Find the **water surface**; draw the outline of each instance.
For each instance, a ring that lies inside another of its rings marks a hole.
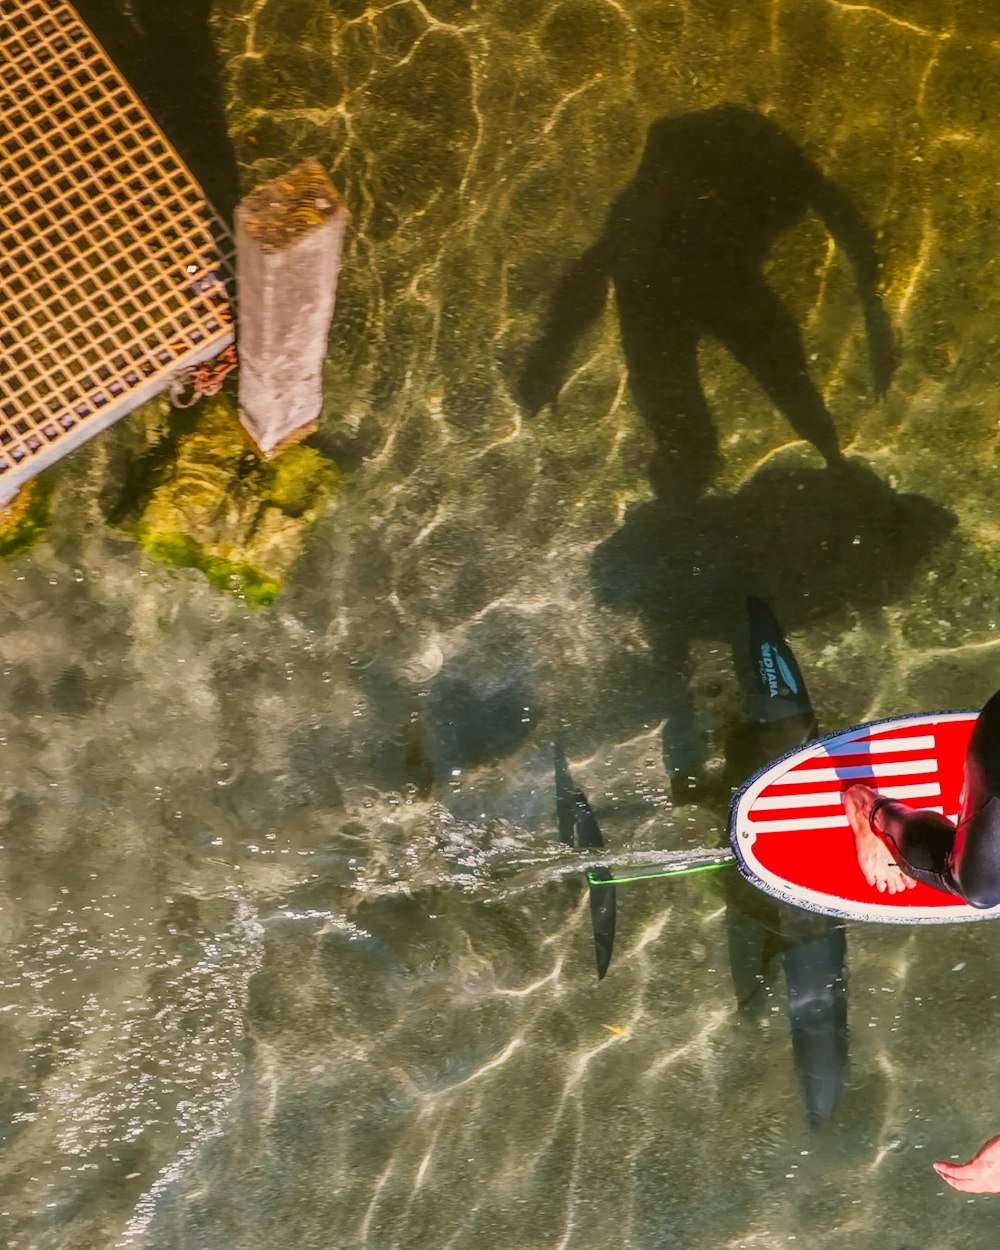
[[[597,984],[580,854],[558,844],[550,740],[560,737],[612,850],[647,857],[717,844],[742,693],[731,650],[747,593],[768,600],[790,636],[824,731],[893,712],[980,705],[996,686],[996,194],[999,25],[988,3],[749,3],[565,0],[562,4],[223,0],[175,5],[174,29],[116,36],[138,84],[153,36],[199,48],[205,126],[231,146],[244,192],[306,154],[323,159],[352,210],[318,443],[342,464],[341,485],[273,607],[257,611],[191,571],[163,567],[107,522],[107,497],[165,420],[156,405],[58,466],[48,534],[4,567],[0,630],[0,927],[0,1221],[11,1248],[349,1246],[373,1250],[490,1247],[891,1247],[993,1244],[994,1200],[945,1193],[930,1160],[969,1153],[998,1129],[995,934],[990,924],[917,931],[856,925],[847,932],[849,1069],[824,1126],[811,1129],[790,1042],[784,967],[775,962],[753,1010],[738,1010],[729,935],[739,911],[720,874],[622,887],[612,968]],[[872,229],[900,361],[884,401],[875,396],[852,268],[813,215],[779,238],[765,275],[802,328],[808,365],[857,473],[837,481],[730,353],[706,340],[697,361],[722,452],[711,486],[685,503],[652,498],[647,471],[654,444],[627,386],[613,299],[580,341],[556,410],[529,417],[513,398],[561,272],[598,238],[615,197],[633,176],[652,121],[730,102],[769,116],[852,201]],[[148,73],[142,89],[184,143],[168,80]],[[744,901],[751,935],[776,923]],[[223,200],[232,181],[220,155],[213,192]]]

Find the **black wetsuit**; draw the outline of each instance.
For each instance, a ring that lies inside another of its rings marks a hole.
[[[1000,690],[985,705],[976,722],[966,755],[965,776],[957,827],[936,813],[914,810],[891,799],[877,799],[869,816],[873,823],[879,810],[889,808],[898,821],[894,830],[878,830],[894,848],[902,871],[916,880],[958,896],[975,908],[990,908],[1000,905]]]

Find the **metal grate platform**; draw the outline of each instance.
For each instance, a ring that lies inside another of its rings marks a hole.
[[[225,284],[233,266],[230,237],[185,166],[69,4],[59,0],[0,0],[0,360],[0,498],[167,386],[185,370],[218,354],[234,337]]]

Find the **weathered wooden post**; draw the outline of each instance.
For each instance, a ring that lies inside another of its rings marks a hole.
[[[315,425],[322,405],[322,367],[333,310],[342,244],[348,212],[319,162],[312,158],[243,199],[235,214],[239,308],[239,402],[241,422],[263,455],[268,458],[289,443],[304,437]]]

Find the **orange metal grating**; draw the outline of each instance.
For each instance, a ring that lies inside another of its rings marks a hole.
[[[185,166],[69,4],[59,0],[0,0],[0,439],[0,499],[12,494],[23,482],[172,383],[183,371],[218,354],[234,337],[225,281],[231,274],[232,252],[228,233]]]

